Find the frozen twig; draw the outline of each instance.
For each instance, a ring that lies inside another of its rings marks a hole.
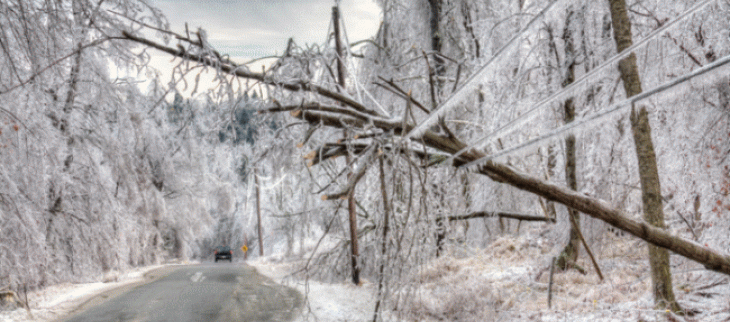
[[[356,172],[349,176],[348,180],[348,184],[338,192],[330,194],[323,195],[321,200],[333,200],[338,198],[342,198],[346,197],[351,194],[357,184],[367,171],[367,170],[374,160],[373,155],[376,150],[375,145],[373,145],[367,148],[369,149],[365,152],[364,152],[359,165]]]

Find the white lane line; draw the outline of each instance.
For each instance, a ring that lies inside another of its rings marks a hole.
[[[190,278],[193,283],[199,282],[203,280],[205,278],[202,276],[202,272],[197,272]]]

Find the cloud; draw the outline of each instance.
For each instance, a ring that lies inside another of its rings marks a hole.
[[[222,52],[226,49],[237,49],[236,53],[228,52],[233,57],[246,57],[239,55],[250,54],[257,54],[253,57],[271,55],[284,50],[288,39],[292,36],[299,45],[325,42],[330,25],[333,1],[329,0],[196,0],[153,0],[153,4],[161,9],[170,22],[173,30],[183,31],[186,21],[192,30],[201,27],[207,31],[212,44]],[[380,20],[379,7],[371,0],[345,0],[340,4],[350,41],[372,37],[377,30]]]
[[[160,8],[170,23],[172,30],[178,32],[184,32],[186,21],[191,32],[201,27],[206,30],[210,42],[220,53],[229,55],[233,60],[241,63],[256,58],[280,54],[285,50],[289,37],[294,38],[298,45],[313,44],[322,44],[327,38],[331,20],[332,0],[151,0],[153,5]],[[374,36],[380,23],[381,16],[379,6],[372,0],[341,0],[340,7],[346,27],[348,39],[352,42]],[[169,80],[173,69],[179,60],[172,61],[165,53],[150,52],[152,56],[150,65],[159,70],[165,80]],[[198,92],[203,92],[214,85],[212,73],[206,73],[200,78],[201,86]],[[192,86],[195,76],[185,77],[191,84],[188,91],[192,91]],[[256,64],[269,64],[274,60],[264,60]]]

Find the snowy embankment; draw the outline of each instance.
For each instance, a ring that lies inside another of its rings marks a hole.
[[[586,276],[574,270],[554,274],[553,279],[551,308],[548,307],[549,260],[558,247],[538,235],[529,233],[521,236],[507,235],[498,239],[483,249],[459,249],[460,256],[444,256],[423,266],[410,277],[409,299],[399,312],[385,312],[386,321],[649,321],[727,321],[730,317],[730,289],[727,276],[707,271],[699,265],[677,256],[672,256],[675,292],[682,307],[693,312],[689,317],[667,316],[667,312],[654,310],[645,244],[633,238],[612,236],[598,261],[605,278],[601,282],[587,257],[578,261],[587,271]],[[376,288],[374,284],[366,282],[360,287],[344,281],[337,283],[325,283],[311,279],[307,281],[295,278],[301,262],[288,262],[275,255],[249,262],[263,274],[278,282],[297,288],[307,299],[300,321],[372,321]]]
[[[155,265],[135,268],[124,272],[110,272],[99,278],[100,282],[88,283],[64,283],[48,287],[40,290],[28,292],[27,299],[31,310],[21,308],[10,311],[0,311],[0,321],[17,322],[33,321],[38,322],[55,321],[70,314],[73,310],[103,293],[139,283],[146,280],[146,274],[154,270],[171,265]],[[21,300],[25,301],[25,294],[20,294]]]
[[[276,282],[296,289],[304,295],[305,301],[302,313],[295,322],[312,321],[328,322],[351,321],[367,321],[372,320],[375,301],[375,289],[373,284],[365,281],[359,287],[345,281],[338,283],[324,283],[312,279],[308,280],[297,279],[292,275],[299,267],[297,263],[289,263],[276,260],[277,256],[270,256],[247,262],[251,266],[255,267],[260,273],[270,278]]]
[[[467,251],[465,255],[458,258],[447,256],[433,261],[421,269],[412,279],[416,287],[410,305],[402,313],[408,319],[423,321],[456,320],[463,321],[622,321],[684,321],[684,317],[667,317],[667,312],[654,310],[645,244],[633,238],[612,236],[598,263],[605,280],[600,280],[583,251],[578,264],[587,270],[586,276],[574,270],[554,274],[551,305],[548,309],[549,262],[557,247],[538,235],[528,233],[520,236],[503,236],[483,249]],[[730,319],[730,293],[727,276],[707,271],[699,265],[677,256],[672,256],[675,292],[678,300],[684,309],[694,311],[685,321],[724,321]]]

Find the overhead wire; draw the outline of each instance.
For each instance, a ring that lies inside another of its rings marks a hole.
[[[588,73],[582,76],[570,85],[540,101],[535,104],[525,113],[464,148],[459,151],[446,160],[447,163],[452,163],[454,159],[458,157],[467,151],[474,149],[483,149],[489,143],[488,141],[506,133],[527,121],[529,121],[528,117],[538,110],[547,106],[555,100],[575,90],[587,80],[593,77],[605,68],[612,65],[619,60],[628,56],[636,49],[644,45],[649,41],[654,39],[657,35],[668,29],[696,12],[704,8],[716,0],[706,0],[697,4],[672,20],[667,22],[625,50],[613,56]]]
[[[429,116],[405,135],[401,140],[407,140],[411,138],[421,136],[423,132],[435,123],[437,119],[445,113],[459,101],[459,97],[465,94],[468,89],[472,87],[474,82],[487,72],[492,63],[496,61],[505,51],[515,45],[515,41],[519,39],[529,30],[556,4],[561,0],[554,0],[544,8],[541,12],[536,15],[517,33],[489,59],[477,72],[473,74],[455,91],[443,102],[429,114]]]
[[[634,104],[639,101],[661,92],[665,91],[687,81],[730,63],[730,54],[716,61],[692,72],[691,72],[636,95],[614,104],[608,109],[597,114],[574,121],[545,134],[518,145],[478,159],[459,166],[462,167],[468,167],[480,164],[486,161],[513,153],[533,145],[539,142],[547,140],[562,134],[593,123],[622,110]]]

